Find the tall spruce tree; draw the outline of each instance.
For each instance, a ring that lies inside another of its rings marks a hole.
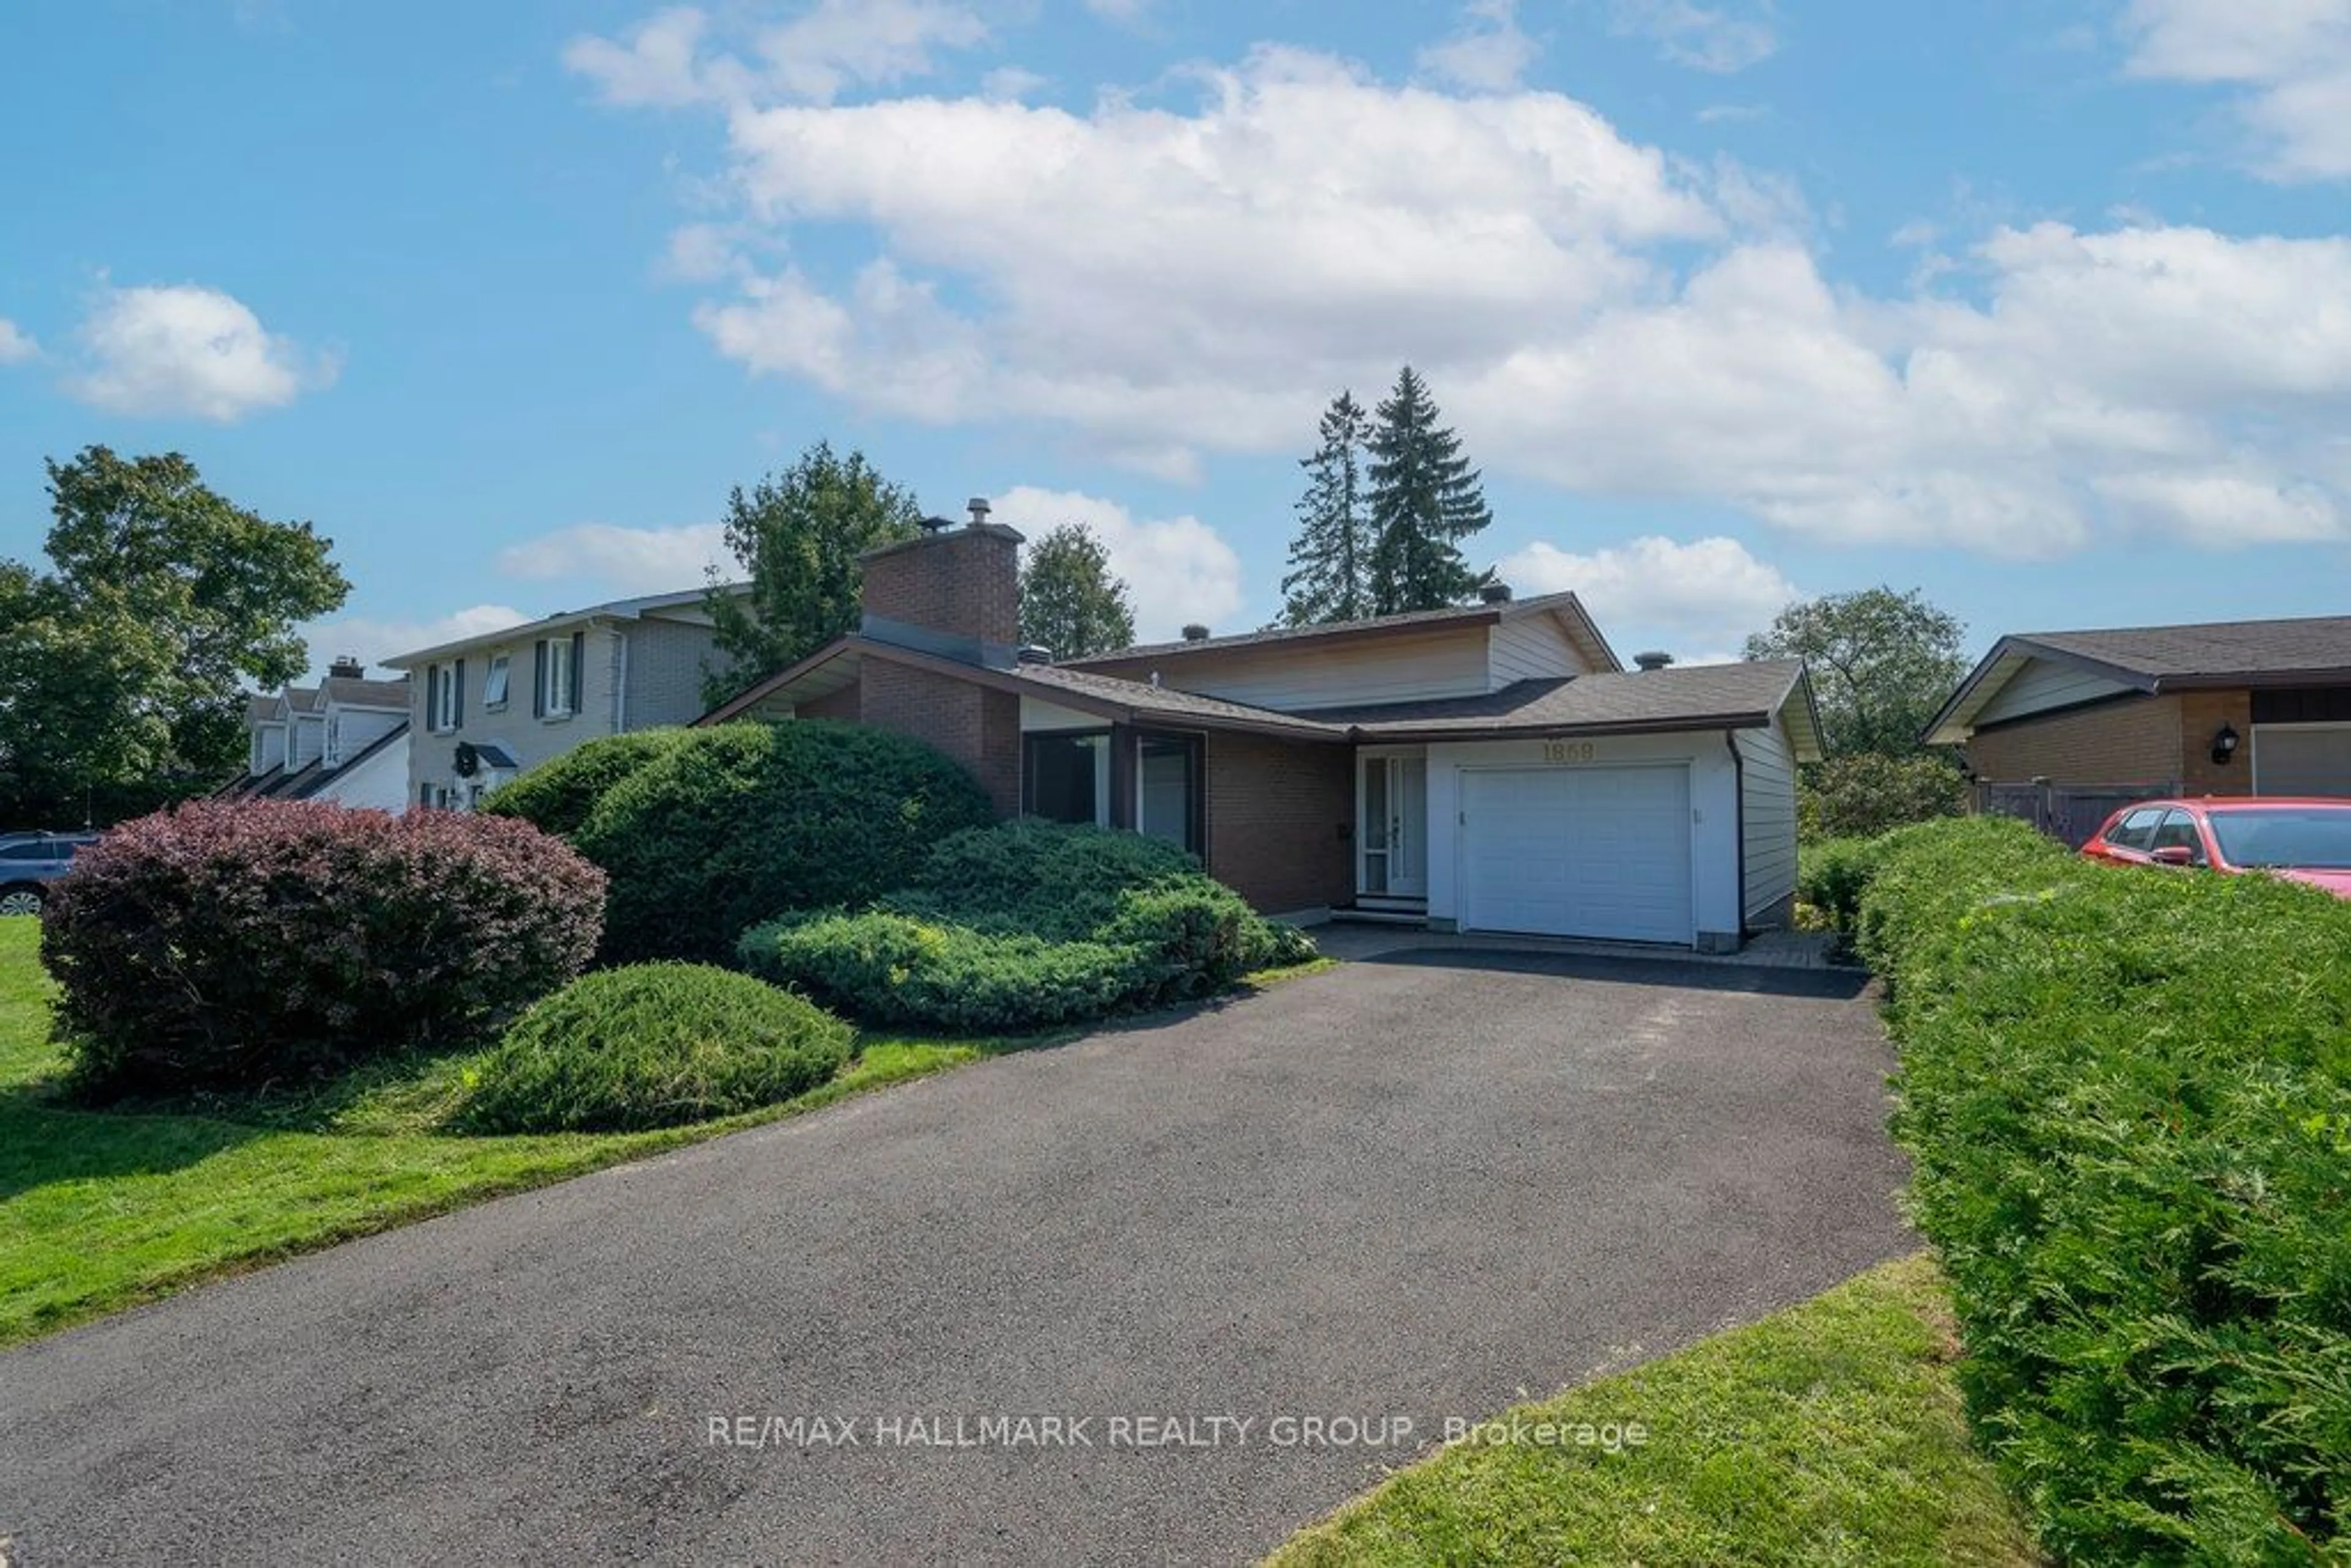
[[[1363,452],[1368,431],[1368,415],[1349,392],[1343,391],[1323,413],[1320,423],[1321,445],[1313,455],[1300,461],[1309,475],[1307,488],[1296,506],[1301,523],[1289,552],[1290,571],[1280,582],[1285,597],[1283,622],[1294,626],[1357,619],[1372,613],[1371,539],[1364,506]]]
[[[1458,434],[1438,424],[1439,411],[1424,381],[1408,364],[1401,370],[1393,393],[1377,406],[1377,423],[1365,440],[1370,455],[1368,510],[1373,537],[1371,578],[1374,614],[1441,608],[1466,600],[1484,580],[1468,565],[1458,545],[1488,526],[1492,517],[1483,498],[1479,474],[1461,454]]]

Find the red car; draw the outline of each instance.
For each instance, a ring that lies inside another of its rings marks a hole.
[[[2259,797],[2148,800],[2116,811],[2083,846],[2084,855],[2111,862],[2208,868],[2229,874],[2262,870],[2351,899],[2351,799]]]

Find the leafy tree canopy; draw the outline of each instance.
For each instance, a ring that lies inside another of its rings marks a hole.
[[[1051,528],[1029,544],[1020,580],[1020,631],[1023,643],[1047,647],[1057,659],[1081,658],[1126,646],[1135,639],[1129,586],[1111,570],[1106,548],[1085,524],[1072,522]]]
[[[1834,753],[1874,753],[1896,756],[1920,751],[1922,732],[1967,671],[1961,647],[1965,628],[1959,620],[1928,602],[1917,589],[1903,594],[1883,586],[1797,602],[1782,612],[1768,631],[1749,636],[1744,652],[1750,659],[1801,657],[1809,664],[1829,750]]]
[[[799,660],[855,628],[859,618],[860,554],[916,535],[922,517],[911,492],[883,478],[859,451],[838,456],[828,442],[819,441],[783,472],[731,492],[724,527],[726,541],[751,588],[747,596],[720,591],[715,580],[707,600],[721,665],[705,672],[704,700],[714,707],[747,685]]]
[[[8,824],[78,821],[86,809],[111,817],[211,786],[240,765],[246,750],[243,709],[247,685],[271,690],[301,674],[308,656],[297,625],[340,607],[350,585],[330,559],[331,543],[306,522],[272,522],[205,487],[193,463],[177,453],[126,459],[95,444],[67,463],[46,463],[54,520],[45,545],[50,570],[0,560],[0,808]]]

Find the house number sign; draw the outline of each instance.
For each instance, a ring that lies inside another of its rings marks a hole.
[[[1587,763],[1594,760],[1596,753],[1595,742],[1590,741],[1547,740],[1542,743],[1543,760],[1548,763]]]

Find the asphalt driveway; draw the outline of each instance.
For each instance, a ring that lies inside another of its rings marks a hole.
[[[1249,1560],[1440,1436],[1447,1416],[1475,1416],[1798,1300],[1912,1245],[1892,1204],[1903,1168],[1882,1132],[1889,1051],[1848,975],[1446,951],[1348,966],[1216,1010],[1021,1054],[302,1259],[0,1354],[0,1543],[17,1568],[68,1563],[310,1562],[1216,1563]]]

